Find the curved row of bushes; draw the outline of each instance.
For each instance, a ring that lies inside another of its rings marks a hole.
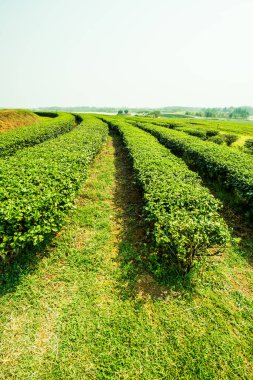
[[[208,248],[225,245],[230,237],[224,221],[219,215],[220,204],[202,184],[197,174],[189,170],[185,163],[171,153],[152,136],[125,121],[108,117],[102,117],[106,121],[122,135],[124,142],[131,157],[136,175],[144,194],[146,219],[150,228],[149,230],[155,245],[166,259],[176,262],[179,268],[183,271],[189,270],[196,256],[206,253]]]
[[[221,133],[216,129],[207,129],[207,127],[199,125],[192,126],[193,123],[185,122],[186,123],[172,121],[164,119],[152,120],[153,119],[146,120],[142,118],[138,119],[137,117],[128,120],[134,123],[142,123],[146,124],[147,123],[165,127],[178,130],[190,135],[195,136],[203,140],[207,140],[215,143],[219,145],[225,144],[230,147],[234,142],[238,140],[238,135],[233,134],[229,133]]]
[[[14,154],[18,150],[41,143],[49,139],[69,131],[75,126],[75,118],[73,115],[66,113],[58,113],[60,114],[56,117],[46,121],[32,125],[20,128],[7,132],[0,134],[0,157],[8,156]]]
[[[58,230],[62,225],[66,211],[71,207],[78,188],[86,177],[88,165],[101,147],[107,135],[107,125],[94,117],[85,116],[83,122],[71,132],[33,147],[22,150],[6,160],[0,159],[0,257],[12,252],[18,252],[28,246],[35,246],[43,241],[45,237]]]
[[[246,211],[248,216],[252,216],[253,206],[253,161],[252,157],[246,154],[232,150],[225,146],[220,146],[211,142],[206,141],[202,141],[194,136],[190,136],[182,132],[151,124],[138,123],[138,126],[158,138],[161,143],[178,155],[184,159],[186,163],[201,173],[215,181],[220,182],[225,189],[233,193],[233,200],[234,204],[241,205]]]
[[[203,140],[207,140],[215,143],[219,145],[226,144],[227,146],[231,146],[234,142],[238,140],[238,136],[233,134],[221,133],[219,131],[215,130],[211,130],[196,128],[195,128],[187,126],[183,127],[177,127],[173,128],[183,132],[184,132],[190,135],[198,137]]]

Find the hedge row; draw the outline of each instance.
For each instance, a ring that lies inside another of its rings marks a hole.
[[[220,182],[225,189],[233,193],[233,203],[242,206],[247,212],[247,216],[252,216],[253,206],[253,158],[246,154],[238,151],[232,150],[228,147],[224,146],[220,146],[211,142],[206,141],[202,141],[196,137],[190,136],[182,132],[151,124],[138,123],[138,126],[158,138],[160,142],[176,154],[183,158],[188,165],[207,177],[211,178],[212,180]]]
[[[199,255],[206,253],[208,248],[226,245],[229,238],[227,227],[219,215],[220,204],[201,183],[200,179],[197,174],[189,170],[185,163],[171,153],[152,136],[125,121],[108,117],[102,117],[112,127],[119,131],[131,157],[136,175],[144,194],[146,219],[149,226],[149,232],[155,245],[166,259],[176,262],[181,271],[188,271],[192,265],[193,259]]]
[[[182,126],[182,124],[171,123],[169,124],[162,121],[160,122],[159,120],[155,122],[149,120],[148,123],[157,125],[184,132],[192,136],[195,136],[203,140],[208,140],[215,143],[219,145],[224,144],[228,145],[226,146],[231,146],[237,139],[238,141],[238,135],[225,133],[221,133],[217,130],[211,129],[207,129],[206,127],[196,126],[194,127],[189,123]],[[147,121],[143,123],[147,124]]]
[[[0,157],[8,156],[14,154],[18,150],[41,143],[51,138],[53,138],[63,133],[70,131],[74,127],[75,123],[75,118],[73,115],[65,113],[59,113],[59,116],[43,122],[33,125],[27,126],[9,131],[10,132],[0,133]]]
[[[239,125],[237,130],[235,130],[233,123],[228,124],[228,123],[224,126],[225,122],[218,123],[213,121],[199,120],[199,121],[191,119],[185,119],[180,120],[176,119],[167,119],[161,118],[155,119],[144,117],[133,117],[127,119],[132,123],[136,122],[139,123],[145,123],[152,124],[182,131],[190,135],[198,137],[202,139],[202,140],[213,139],[212,141],[218,144],[226,143],[229,146],[238,139],[238,135],[229,132],[229,125],[237,134],[240,130]],[[241,123],[240,127],[244,129],[245,123]]]
[[[80,185],[86,177],[88,165],[101,147],[107,135],[107,125],[94,117],[85,116],[83,123],[69,133],[43,143],[34,147],[28,148],[18,152],[13,156],[5,160],[0,160],[0,256],[13,252],[18,252],[28,246],[35,246],[43,241],[45,237],[58,230],[62,225],[66,211],[71,207],[77,191]]]
[[[237,141],[239,136],[234,134],[228,133],[220,133],[219,130],[215,129],[207,129],[207,127],[206,126],[202,126],[201,124],[193,126],[194,124],[193,122],[189,123],[189,122],[184,125],[181,124],[183,123],[176,123],[174,122],[167,124],[163,121],[156,121],[158,122],[148,121],[148,123],[149,123],[178,130],[186,133],[190,135],[198,137],[203,140],[208,140],[220,145],[223,144],[227,144],[225,145],[230,146],[236,141]],[[144,123],[147,123],[147,119],[146,122]]]
[[[198,137],[202,139],[203,140],[205,140],[213,136],[215,136],[219,134],[219,130],[213,130],[207,129],[207,128],[200,125],[197,125],[193,126],[192,123],[187,122],[183,123],[181,122],[183,121],[177,122],[168,119],[158,118],[160,119],[143,118],[139,118],[135,117],[133,118],[128,118],[128,121],[133,124],[139,126],[137,125],[141,123],[148,124],[152,124],[182,131],[190,135]]]
[[[188,127],[178,127],[178,131],[179,130],[193,136],[195,136],[202,139],[202,140],[206,140],[207,138],[207,136],[206,131],[203,131],[196,129]],[[217,133],[218,135],[218,132]]]

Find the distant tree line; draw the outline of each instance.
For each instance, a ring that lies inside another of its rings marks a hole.
[[[194,116],[212,118],[228,118],[245,119],[249,117],[253,112],[253,109],[249,107],[227,107],[223,108],[205,108],[200,111],[194,112],[190,111],[186,111],[185,114],[190,116]]]
[[[169,106],[160,108],[130,108],[126,109],[122,108],[121,109],[113,107],[91,107],[87,106],[71,107],[59,107],[55,106],[53,107],[49,107],[37,108],[36,110],[58,111],[75,112],[98,112],[113,113],[121,115],[126,114],[132,113],[141,114],[146,116],[157,117],[162,116],[167,114],[169,117],[173,117],[173,113],[175,113],[175,116],[180,115],[204,117],[213,118],[237,118],[244,119],[253,114],[253,107],[240,107],[208,108],[204,108],[173,106],[174,107]]]

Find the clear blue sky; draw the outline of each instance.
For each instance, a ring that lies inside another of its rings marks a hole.
[[[207,106],[253,105],[253,49],[252,45],[253,33],[253,0],[49,0],[0,0],[0,107],[74,106],[81,105],[110,106],[151,106],[156,107],[168,105]]]

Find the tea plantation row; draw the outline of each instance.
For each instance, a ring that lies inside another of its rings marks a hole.
[[[41,143],[51,138],[53,138],[63,133],[70,131],[75,125],[75,118],[73,115],[66,113],[62,113],[60,112],[58,116],[47,121],[33,125],[27,126],[3,133],[0,134],[0,157],[5,157],[14,154],[18,150]]]
[[[159,141],[177,155],[183,158],[187,164],[195,169],[201,174],[209,178],[214,181],[218,182],[228,191],[233,193],[233,203],[239,205],[244,209],[248,216],[253,216],[253,158],[246,154],[232,150],[228,147],[224,146],[220,146],[211,142],[201,140],[196,137],[187,135],[183,132],[148,123],[137,123],[139,127],[157,137]]]
[[[218,129],[211,125],[209,130],[208,125],[202,125],[198,123],[193,122],[183,123],[182,121],[178,122],[168,120],[164,119],[157,119],[138,118],[136,117],[128,120],[134,124],[147,123],[165,127],[172,129],[174,129],[185,132],[187,134],[198,137],[203,140],[208,140],[214,142],[219,145],[224,144],[231,146],[234,142],[238,140],[239,136],[238,134],[228,133],[220,133]],[[239,133],[240,129],[236,132]],[[245,153],[249,153],[246,150]]]
[[[168,262],[176,262],[178,267],[183,271],[188,271],[192,265],[193,259],[206,253],[208,248],[225,245],[229,239],[229,235],[226,224],[219,215],[220,204],[202,184],[197,174],[189,170],[185,163],[160,144],[153,136],[128,123],[123,119],[102,116],[104,120],[121,135],[131,158],[136,176],[142,189],[145,202],[145,214],[151,236],[155,246]]]
[[[84,122],[70,132],[35,146],[21,150],[11,157],[0,160],[0,255],[5,256],[19,251],[30,246],[35,246],[43,241],[46,237],[60,228],[63,222],[66,211],[72,206],[77,190],[86,177],[88,167],[95,154],[99,151],[107,135],[107,125],[92,116],[84,116]],[[44,134],[31,134],[37,142],[47,136],[72,128],[74,121],[72,116],[63,114],[60,121],[52,121],[43,130]],[[21,142],[21,136],[29,135],[28,129],[24,128],[23,134],[19,134]]]

